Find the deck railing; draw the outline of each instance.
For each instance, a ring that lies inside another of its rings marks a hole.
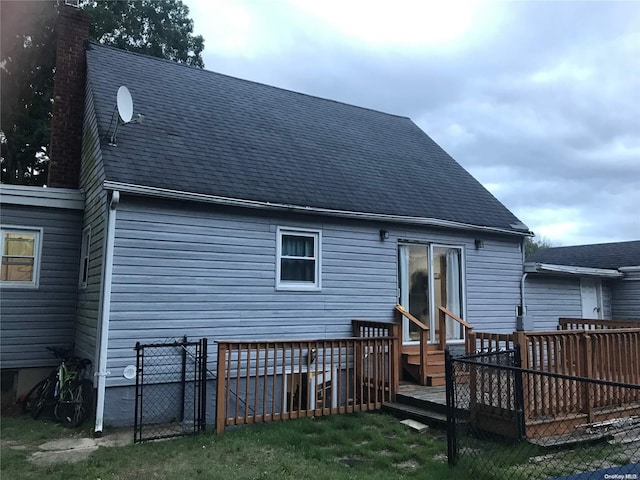
[[[514,340],[514,334],[483,332],[471,332],[468,336],[467,341],[466,354],[495,352],[501,350],[509,350],[513,348]]]
[[[640,328],[640,320],[611,320],[591,319],[569,318],[559,318],[559,329],[564,330],[595,330],[606,329],[629,328]]]
[[[427,375],[427,361],[428,355],[427,351],[430,338],[429,331],[429,327],[407,311],[405,308],[400,305],[396,305],[395,309],[396,315],[396,321],[397,325],[401,326],[403,322],[402,318],[405,318],[418,329],[419,335],[419,375],[421,384],[425,384]],[[400,365],[400,357],[398,360],[398,365]]]
[[[630,384],[640,384],[640,328],[600,328],[596,330],[563,330],[544,332],[516,332],[512,334],[495,334],[477,331],[471,335],[471,341],[477,350],[486,352],[512,349],[514,344],[520,344],[521,363],[524,368],[558,374]],[[640,392],[613,386],[582,383],[566,378],[533,376],[524,380],[526,415],[529,420],[550,416],[577,414],[584,413],[591,419],[596,409],[619,407],[640,401]]]
[[[465,349],[468,353],[470,350],[470,338],[473,331],[473,326],[441,305],[439,308],[438,306],[439,322],[439,346],[440,350],[444,350],[446,347],[447,336],[446,325],[446,316],[452,319],[463,327],[464,327]]]
[[[372,327],[361,324],[368,336],[341,339],[258,342],[218,341],[216,417],[216,430],[221,433],[228,426],[312,416],[317,416],[380,409],[384,401],[394,400],[398,379],[396,370],[398,341],[398,336],[376,336]]]

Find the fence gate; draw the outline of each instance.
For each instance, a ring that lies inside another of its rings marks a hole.
[[[186,336],[182,340],[166,343],[144,344],[136,343],[136,363],[137,370],[136,383],[134,433],[134,443],[158,439],[195,434],[204,430],[206,423],[206,396],[207,338],[196,341],[188,341]]]
[[[525,435],[523,380],[520,361],[520,352],[519,345],[515,345],[513,349],[492,351],[458,357],[452,357],[448,350],[445,354],[447,417],[448,457],[450,465],[456,463],[459,451],[458,434],[464,432],[482,431],[505,437],[517,442],[523,439]]]

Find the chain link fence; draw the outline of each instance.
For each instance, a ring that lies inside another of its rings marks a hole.
[[[640,385],[584,378],[521,368],[519,347],[512,349],[459,357],[446,357],[448,460],[476,480],[493,479],[531,479],[600,480],[607,479],[640,480]]]
[[[165,343],[145,344],[136,343],[136,386],[134,432],[134,443],[145,441],[194,434],[206,429],[206,393],[207,339],[189,342],[185,336],[183,339]]]

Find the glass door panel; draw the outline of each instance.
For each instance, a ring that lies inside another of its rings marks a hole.
[[[439,246],[432,246],[432,258],[434,307],[433,318],[439,318],[438,306],[443,306],[452,313],[462,318],[463,314],[462,264],[462,252],[460,248]],[[458,322],[446,316],[446,340],[460,340],[464,338],[464,328]],[[437,338],[440,338],[439,322],[435,321],[433,327]]]
[[[400,303],[407,311],[427,325],[430,323],[429,294],[429,250],[427,245],[399,245],[399,273]],[[420,330],[405,318],[403,324],[403,339],[405,343],[419,341]]]

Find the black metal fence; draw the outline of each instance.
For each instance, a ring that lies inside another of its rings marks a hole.
[[[519,347],[513,349],[456,357],[446,354],[448,462],[476,480],[493,479],[560,479],[565,480],[640,479],[640,385],[577,377],[521,368]],[[584,398],[584,408],[578,412],[574,409],[576,397]],[[593,408],[600,404],[607,404],[602,408]],[[601,402],[603,396],[607,396],[607,402]]]
[[[182,340],[165,343],[145,344],[136,343],[137,361],[134,432],[134,442],[138,443],[143,441],[189,435],[203,431],[206,426],[206,390],[207,342],[206,338],[189,342],[185,336]]]

